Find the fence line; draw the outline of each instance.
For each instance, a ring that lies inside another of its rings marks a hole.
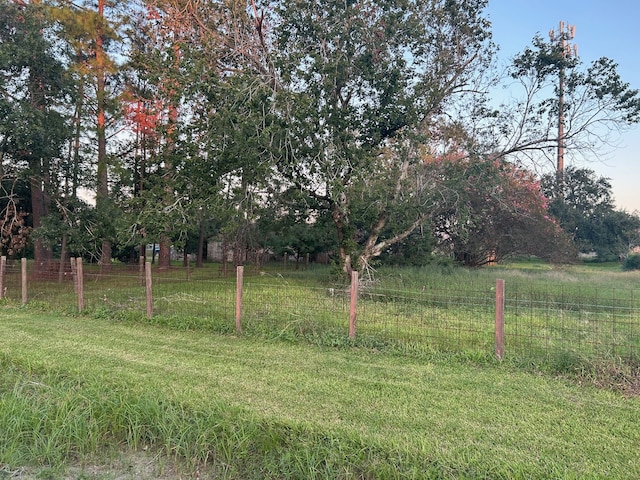
[[[349,323],[349,336],[351,339],[355,339],[356,335],[357,309],[357,305],[359,281],[359,276],[357,271],[353,271],[351,275],[350,296]]]
[[[0,257],[0,300],[5,298],[5,292],[6,286],[5,288],[6,280],[6,270],[7,264],[6,260],[7,260],[5,256],[1,256],[3,257]]]
[[[243,282],[244,266],[237,266],[236,291],[236,313],[235,317],[236,331],[237,335],[242,333],[242,304]]]
[[[417,345],[440,350],[469,350],[494,353],[496,357],[564,354],[571,352],[593,357],[614,356],[636,360],[640,357],[640,297],[633,289],[608,292],[600,290],[571,291],[557,285],[543,292],[498,280],[491,286],[485,284],[458,288],[424,287],[421,291],[394,289],[365,284],[355,271],[350,285],[336,284],[322,280],[303,285],[291,275],[247,273],[239,266],[235,278],[225,278],[211,269],[182,270],[174,267],[171,272],[154,272],[149,262],[128,266],[114,266],[111,273],[101,273],[95,265],[84,267],[81,259],[74,259],[61,271],[57,265],[38,269],[33,264],[25,276],[25,262],[8,262],[4,256],[0,262],[0,298],[24,302],[28,284],[29,302],[43,302],[52,307],[67,308],[77,302],[77,310],[105,311],[105,315],[143,315],[158,322],[176,323],[185,328],[202,328],[231,333],[254,332],[276,333],[280,336],[303,335],[326,342],[346,338]]]
[[[505,292],[505,283],[503,279],[496,279],[495,300],[496,305],[495,312],[495,355],[497,359],[502,359],[504,355],[504,308],[505,300],[504,296]]]
[[[75,264],[74,277],[75,292],[77,293],[78,303],[78,311],[81,312],[84,310],[84,271],[83,262],[82,258],[76,258],[74,264]]]

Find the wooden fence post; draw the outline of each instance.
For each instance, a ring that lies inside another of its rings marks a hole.
[[[78,292],[77,269],[77,261],[76,257],[71,257],[70,260],[71,270],[73,283],[74,293],[77,294]]]
[[[146,262],[146,256],[142,255],[140,255],[139,260],[139,267],[138,271],[139,277],[139,285],[142,286],[145,280],[145,272],[146,266],[145,268]]]
[[[83,277],[84,279],[83,270],[83,261],[81,257],[77,257],[75,262],[76,278],[76,284],[78,300],[78,311],[81,312],[84,310],[84,286]]]
[[[353,271],[351,275],[350,302],[349,329],[349,336],[351,339],[355,339],[356,335],[357,309],[358,285],[358,276],[359,276],[357,271]]]
[[[27,279],[27,259],[22,257],[21,262],[21,275],[22,305],[24,305],[28,302]]]
[[[148,319],[152,318],[153,312],[152,284],[152,277],[151,262],[145,262],[145,274],[146,296],[146,313]]]
[[[495,355],[497,359],[502,359],[504,355],[504,306],[505,300],[504,295],[505,291],[503,279],[497,279],[496,282],[495,292],[496,297],[495,302],[496,302],[495,313]]]
[[[1,256],[0,259],[0,299],[3,299],[5,296],[5,291],[6,269],[6,256]]]
[[[236,315],[235,319],[236,323],[236,332],[238,335],[242,333],[242,324],[241,320],[242,314],[242,305],[243,283],[243,266],[237,266],[236,294]]]

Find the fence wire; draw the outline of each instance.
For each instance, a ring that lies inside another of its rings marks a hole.
[[[358,306],[358,332],[365,334],[403,342],[427,344],[439,350],[468,350],[491,351],[494,340],[494,301],[490,289],[478,289],[474,287],[463,290],[431,288],[425,288],[419,291],[391,290],[379,288],[366,288],[361,291]]]
[[[556,285],[545,290],[539,291],[514,286],[506,297],[505,306],[505,335],[509,342],[509,347],[512,351],[526,354],[539,353],[548,355],[560,352],[572,352],[591,357],[619,357],[631,359],[640,359],[640,300],[637,289],[578,287]]]
[[[568,352],[591,358],[616,357],[640,361],[640,291],[636,289],[602,289],[558,284],[545,287],[507,281],[505,295],[505,355],[522,357],[562,355]],[[444,288],[425,286],[420,289],[386,288],[377,283],[363,283],[359,287],[357,303],[357,338],[421,346],[437,350],[492,352],[494,347],[495,289],[493,284],[470,284]],[[140,319],[179,328],[231,333],[235,332],[236,306],[236,281],[234,269],[225,277],[222,270],[210,267],[200,269],[173,267],[166,273],[153,268],[152,282],[153,306],[151,319],[147,319],[145,274],[143,266],[114,265],[107,271],[94,264],[84,267],[84,308],[98,316]],[[242,293],[242,330],[272,337],[303,337],[320,340],[324,344],[343,341],[349,333],[350,287],[329,276],[326,270],[316,273],[308,271],[256,272],[249,270],[245,274]],[[60,269],[57,263],[37,268],[31,263],[27,275],[27,294],[29,303],[67,312],[77,312],[78,304],[71,268]],[[5,271],[3,296],[6,302],[21,303],[23,293],[20,262],[8,262]]]

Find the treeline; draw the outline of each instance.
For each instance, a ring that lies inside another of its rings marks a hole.
[[[539,36],[512,63],[505,78],[499,77],[484,1],[370,0],[313,3],[284,0],[274,2],[151,0],[135,2],[46,0],[32,2],[0,0],[0,210],[2,254],[33,255],[38,266],[53,258],[87,257],[108,269],[114,259],[135,260],[149,243],[159,245],[158,266],[169,268],[171,246],[196,254],[201,265],[206,239],[216,238],[238,263],[258,260],[263,251],[300,256],[331,252],[347,272],[377,261],[423,264],[436,252],[473,267],[516,254],[531,254],[557,262],[575,258],[576,250],[598,251],[602,258],[625,254],[637,240],[638,216],[614,210],[609,181],[596,178],[592,170],[569,168],[559,173],[545,164],[557,149],[559,112],[565,120],[564,147],[574,156],[594,154],[599,147],[587,141],[621,129],[638,121],[639,95],[618,77],[615,63],[605,57],[585,67],[577,58],[567,58],[560,42],[544,42]],[[507,101],[491,98],[491,86],[502,81],[513,85]],[[558,75],[564,79],[563,103],[556,98]],[[542,178],[532,172],[548,171]]]

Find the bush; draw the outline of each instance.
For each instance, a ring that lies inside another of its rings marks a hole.
[[[622,268],[624,271],[639,270],[640,270],[640,254],[635,254],[627,256],[627,257],[623,263]]]

